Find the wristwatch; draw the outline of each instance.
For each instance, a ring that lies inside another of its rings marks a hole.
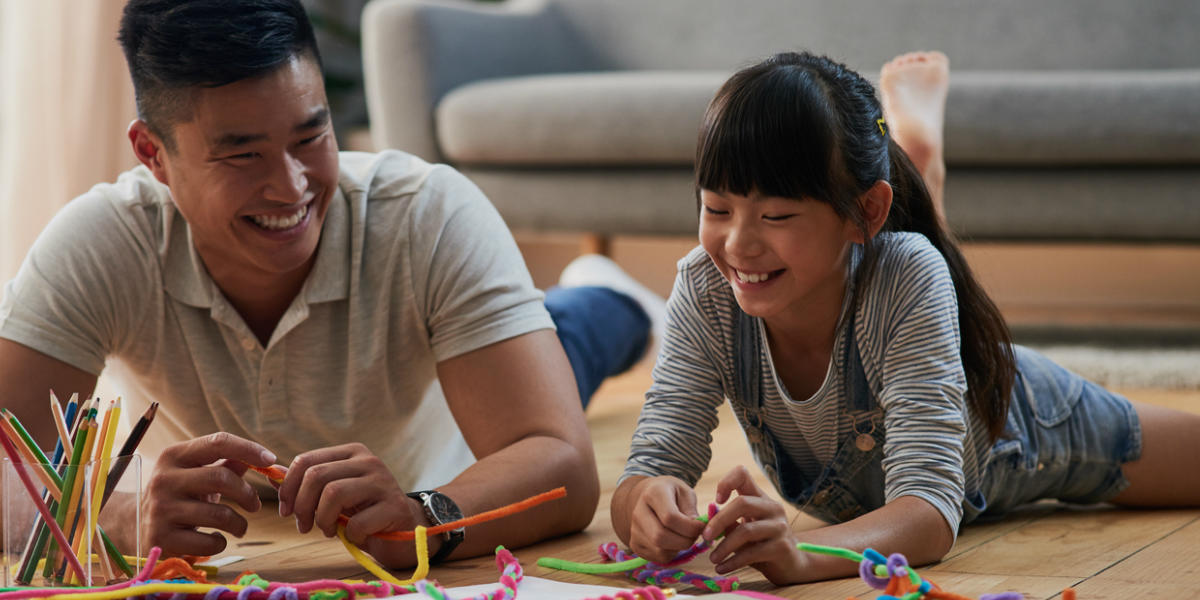
[[[434,526],[461,520],[464,516],[456,503],[447,496],[435,490],[429,490],[407,493],[408,496],[421,502],[426,516]],[[443,542],[437,553],[430,560],[430,564],[439,564],[462,542],[465,536],[465,527],[459,527],[444,534]]]

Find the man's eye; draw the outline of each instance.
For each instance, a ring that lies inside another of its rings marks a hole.
[[[298,143],[301,145],[308,145],[320,138],[321,134],[317,135],[303,139]]]
[[[234,159],[241,160],[254,158],[257,154],[252,152],[248,152],[246,153],[242,153],[226,157],[226,159]]]

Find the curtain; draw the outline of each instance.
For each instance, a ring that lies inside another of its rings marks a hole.
[[[132,87],[116,36],[124,0],[0,0],[0,283],[13,278],[31,243],[58,209],[96,183],[114,181],[118,173],[137,165],[124,132],[136,115]]]

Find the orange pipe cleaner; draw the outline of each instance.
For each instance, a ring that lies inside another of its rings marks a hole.
[[[432,536],[462,527],[472,526],[484,522],[508,516],[528,509],[548,501],[566,497],[565,487],[559,487],[518,502],[458,520],[426,529],[428,535]],[[286,470],[277,464],[269,467],[259,467],[247,465],[252,470],[262,474],[277,487],[283,480]],[[381,539],[400,541],[410,541],[415,539],[415,531],[403,531],[382,532],[371,535]],[[346,524],[350,518],[345,515],[339,515],[338,520],[342,525]]]

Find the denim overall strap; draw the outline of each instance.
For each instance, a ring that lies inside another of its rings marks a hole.
[[[808,482],[785,451],[764,427],[761,412],[760,378],[761,344],[756,321],[738,308],[735,329],[736,401],[733,410],[742,425],[756,459],[783,498],[813,515],[831,522],[847,520],[883,504],[883,479],[881,462],[884,436],[881,412],[871,393],[856,342],[853,312],[849,315],[848,330],[842,369],[846,376],[847,408],[856,428],[841,440],[833,459],[815,480]]]
[[[735,414],[741,424],[754,455],[760,466],[778,488],[778,476],[774,444],[770,443],[766,436],[761,413],[760,376],[761,349],[756,320],[735,305],[736,316],[735,325],[735,372],[736,394],[732,402]]]

